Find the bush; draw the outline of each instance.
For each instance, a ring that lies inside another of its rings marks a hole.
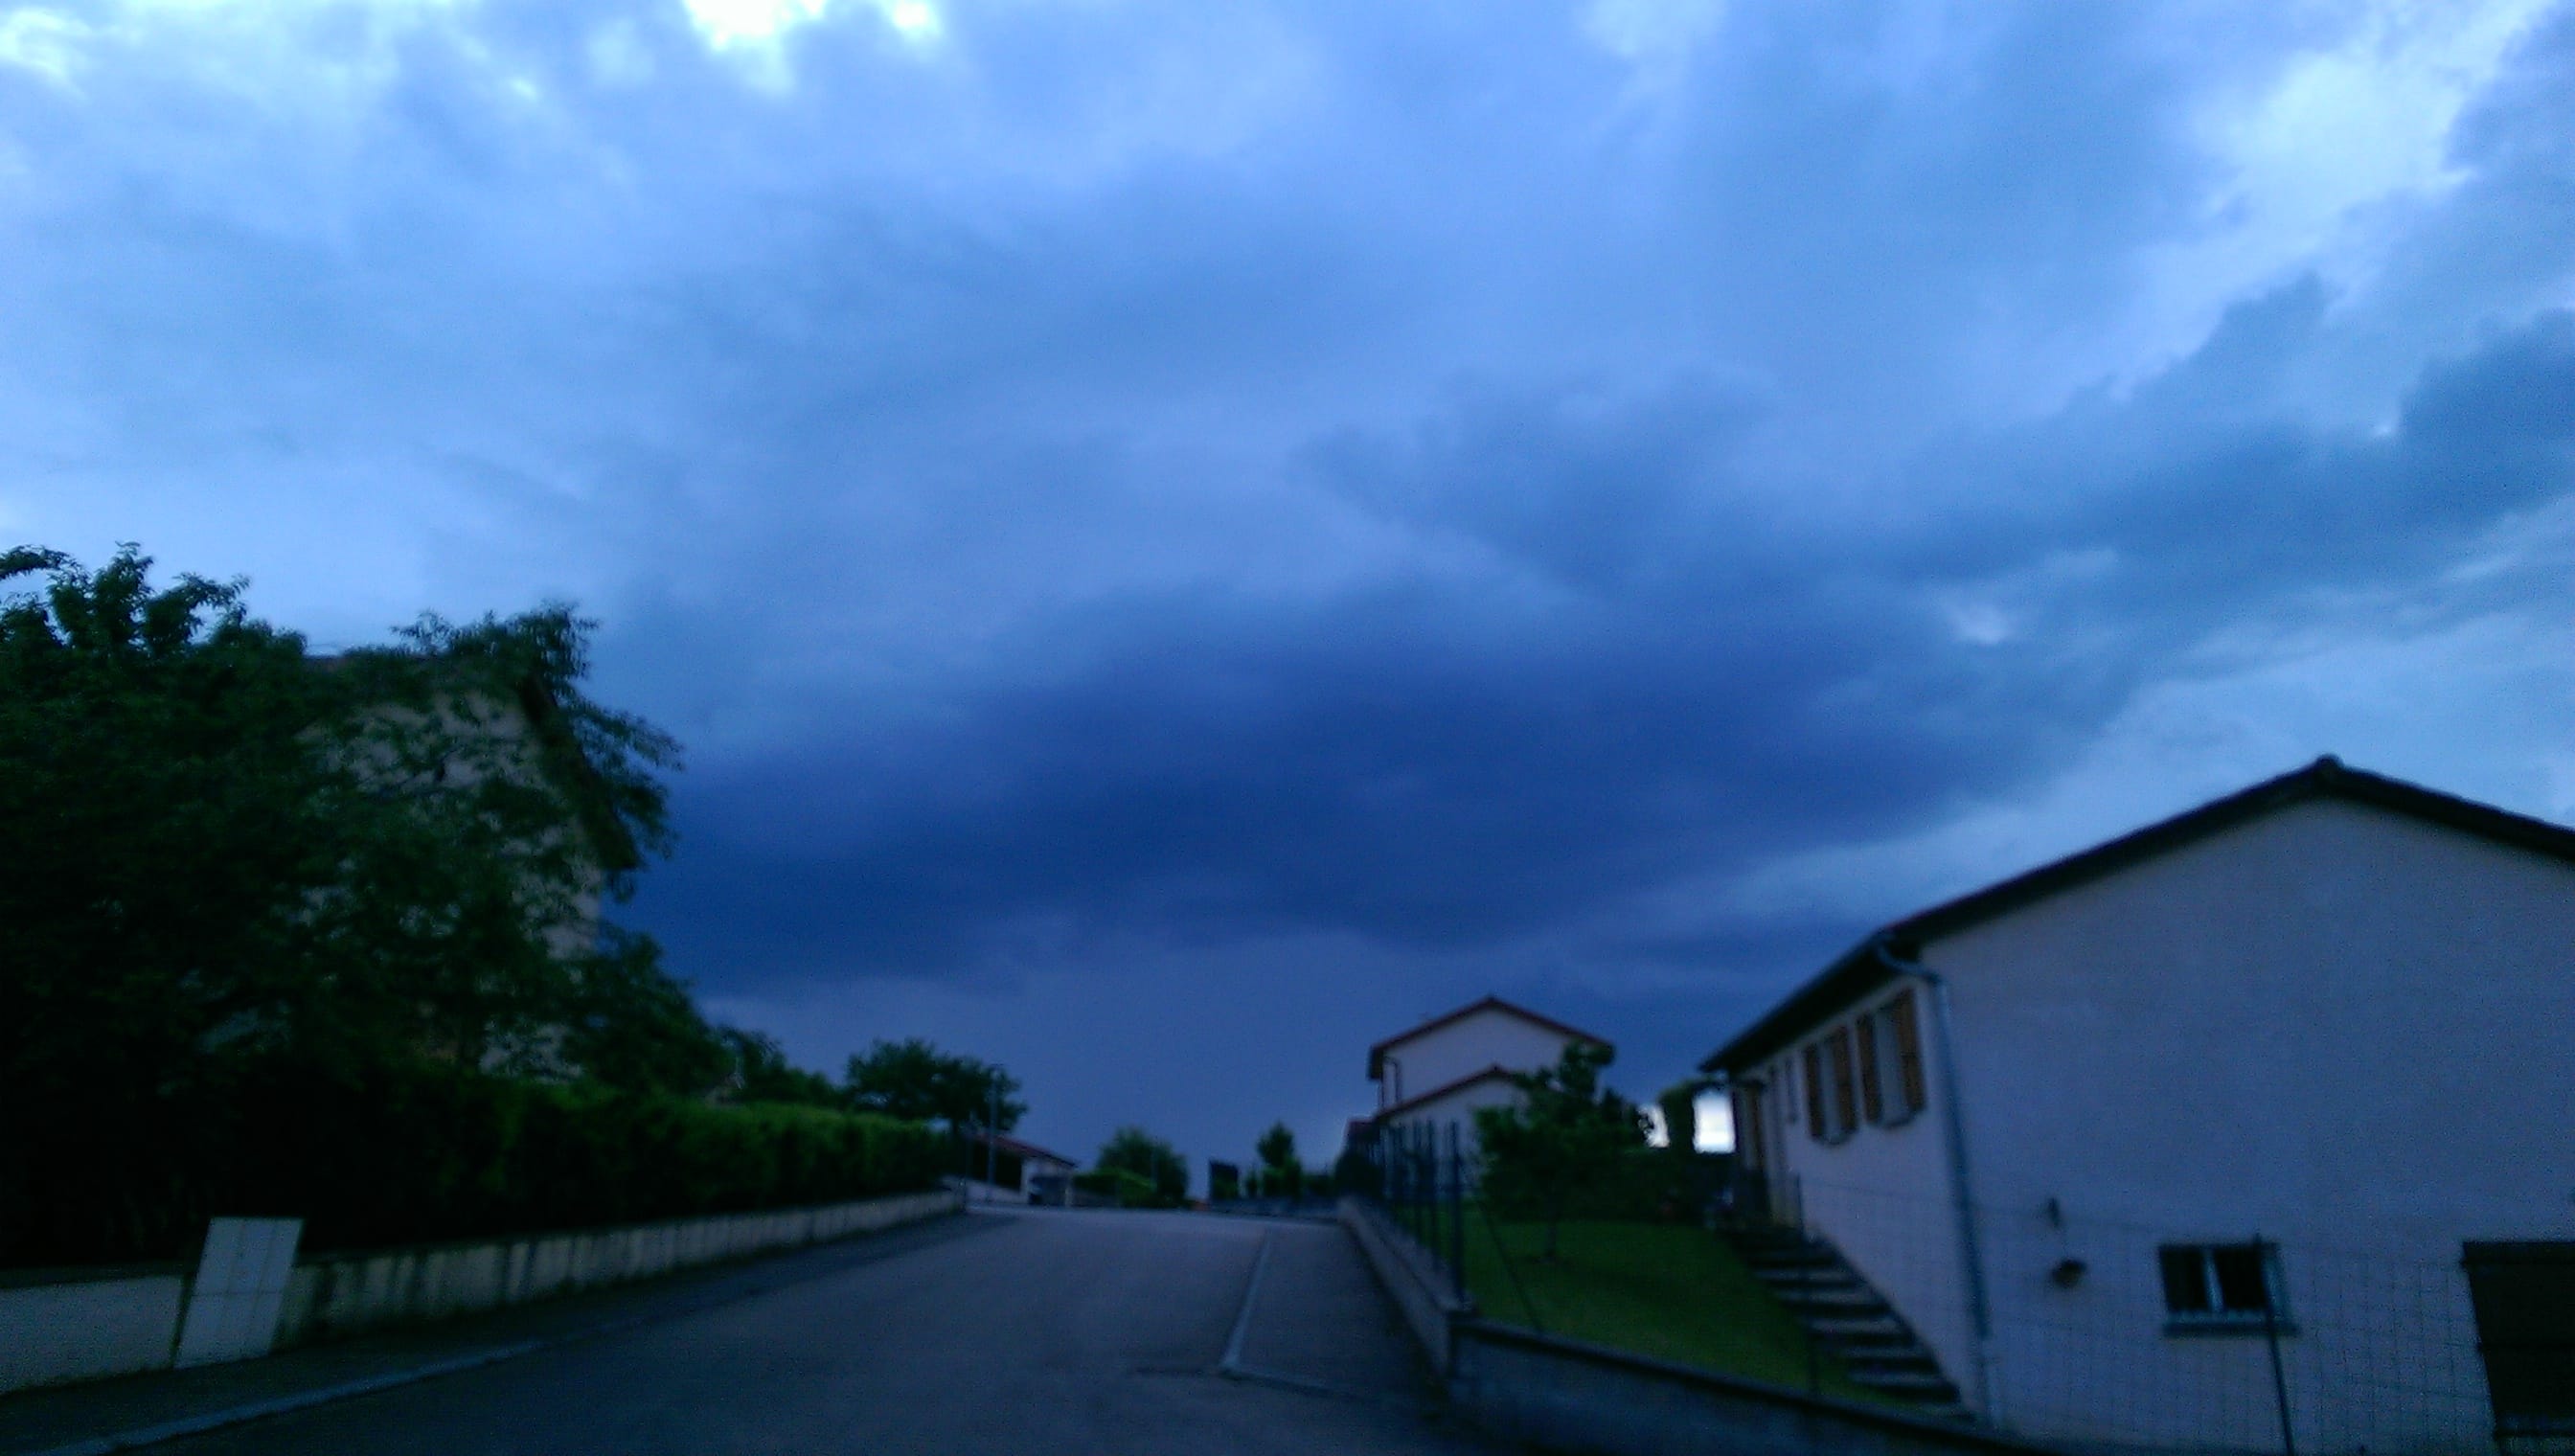
[[[1076,1174],[1074,1186],[1082,1192],[1115,1198],[1122,1208],[1139,1208],[1174,1206],[1172,1201],[1162,1197],[1154,1181],[1127,1168],[1100,1168]]]
[[[927,1127],[882,1116],[784,1104],[716,1105],[683,1096],[521,1081],[428,1064],[334,1076],[299,1067],[252,1068],[215,1097],[165,1104],[133,1138],[35,1143],[29,1178],[0,1228],[0,1263],[23,1265],[189,1257],[210,1214],[276,1214],[306,1218],[306,1248],[374,1247],[837,1201],[935,1186],[946,1147]]]

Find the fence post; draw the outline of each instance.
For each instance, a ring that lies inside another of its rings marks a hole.
[[[1463,1166],[1459,1125],[1453,1122],[1447,1125],[1447,1157],[1449,1165],[1450,1221],[1450,1260],[1452,1276],[1452,1290],[1455,1300],[1461,1305],[1466,1301],[1467,1291],[1464,1262],[1463,1203]]]
[[[1791,1182],[1795,1221],[1795,1252],[1799,1298],[1798,1322],[1804,1338],[1806,1355],[1807,1391],[1810,1396],[1820,1395],[1820,1361],[1819,1342],[1813,1331],[1812,1322],[1817,1313],[1813,1300],[1813,1266],[1810,1236],[1805,1226],[1801,1175],[1792,1175]]]
[[[2265,1289],[2264,1328],[2280,1423],[2283,1456],[2296,1456],[2291,1409],[2279,1339],[2278,1307],[2285,1280],[2284,1273],[2275,1268],[2270,1247],[2257,1232],[2252,1239]]]

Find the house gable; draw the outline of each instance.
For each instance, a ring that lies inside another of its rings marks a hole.
[[[1879,927],[1702,1062],[1702,1071],[1738,1072],[1774,1054],[1901,973],[1897,962],[1914,958],[1924,946],[2296,805],[2333,799],[2377,808],[2512,850],[2575,864],[2575,830],[2346,765],[2329,754],[2306,766]]]
[[[1569,1041],[1582,1041],[1610,1048],[1610,1041],[1496,996],[1489,995],[1430,1019],[1406,1031],[1373,1044],[1368,1050],[1367,1075],[1370,1080],[1381,1080],[1387,1054],[1477,1017],[1489,1014],[1510,1018]]]

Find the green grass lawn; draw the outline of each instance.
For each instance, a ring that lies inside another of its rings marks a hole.
[[[1541,1259],[1543,1228],[1536,1223],[1489,1223],[1469,1208],[1465,1249],[1468,1287],[1485,1318],[1799,1389],[1809,1384],[1809,1341],[1800,1327],[1715,1234],[1690,1226],[1567,1220],[1560,1228],[1557,1258]],[[1818,1355],[1814,1366],[1821,1394],[1864,1400],[1883,1399],[1851,1382],[1829,1355]]]

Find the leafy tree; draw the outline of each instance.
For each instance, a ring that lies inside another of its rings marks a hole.
[[[1151,1183],[1157,1198],[1168,1205],[1177,1205],[1186,1199],[1189,1179],[1187,1160],[1170,1144],[1136,1125],[1119,1127],[1101,1150],[1096,1161],[1099,1170],[1130,1173]]]
[[[1277,1122],[1257,1142],[1256,1149],[1261,1166],[1258,1178],[1261,1195],[1273,1197],[1297,1197],[1303,1192],[1304,1171],[1296,1151],[1293,1133],[1284,1122]]]
[[[584,959],[566,998],[561,1022],[564,1054],[587,1076],[609,1086],[632,1091],[702,1094],[724,1085],[736,1066],[734,1045],[706,1021],[689,995],[688,986],[662,968],[658,945],[649,938],[610,927],[599,952]]]
[[[147,559],[129,545],[96,572],[35,547],[1,554],[0,675],[0,1104],[50,1109],[0,1130],[0,1243],[15,1243],[44,1221],[43,1188],[126,1187],[139,1208],[170,1184],[167,1109],[219,1097],[254,1065],[282,1058],[344,1079],[401,1058],[557,1072],[580,1033],[565,1023],[619,980],[650,986],[641,939],[594,947],[583,932],[601,899],[625,893],[643,856],[670,843],[656,770],[677,761],[668,736],[583,695],[588,624],[563,607],[460,626],[427,617],[390,646],[317,661],[300,637],[249,617],[241,585],[188,576],[156,589]]]
[[[779,1042],[769,1034],[723,1025],[714,1032],[730,1056],[731,1072],[728,1083],[732,1101],[839,1108],[848,1102],[845,1093],[822,1074],[791,1064]]]
[[[1544,1258],[1556,1257],[1559,1225],[1571,1205],[1586,1191],[1609,1187],[1619,1179],[1624,1152],[1644,1145],[1644,1121],[1635,1106],[1598,1083],[1599,1073],[1611,1058],[1611,1051],[1594,1043],[1569,1043],[1554,1067],[1512,1076],[1522,1095],[1518,1105],[1477,1109],[1475,1114],[1482,1161],[1481,1188],[1488,1202],[1515,1215],[1538,1217],[1545,1225]]]
[[[1228,1201],[1240,1198],[1243,1192],[1241,1170],[1235,1163],[1211,1160],[1209,1164],[1210,1198],[1214,1201]]]
[[[1027,1104],[1015,1097],[1022,1084],[1001,1065],[941,1051],[928,1041],[917,1037],[898,1041],[876,1040],[868,1052],[850,1058],[845,1081],[849,1101],[858,1108],[915,1120],[937,1120],[956,1132],[974,1128],[1008,1133],[1027,1112]]]

